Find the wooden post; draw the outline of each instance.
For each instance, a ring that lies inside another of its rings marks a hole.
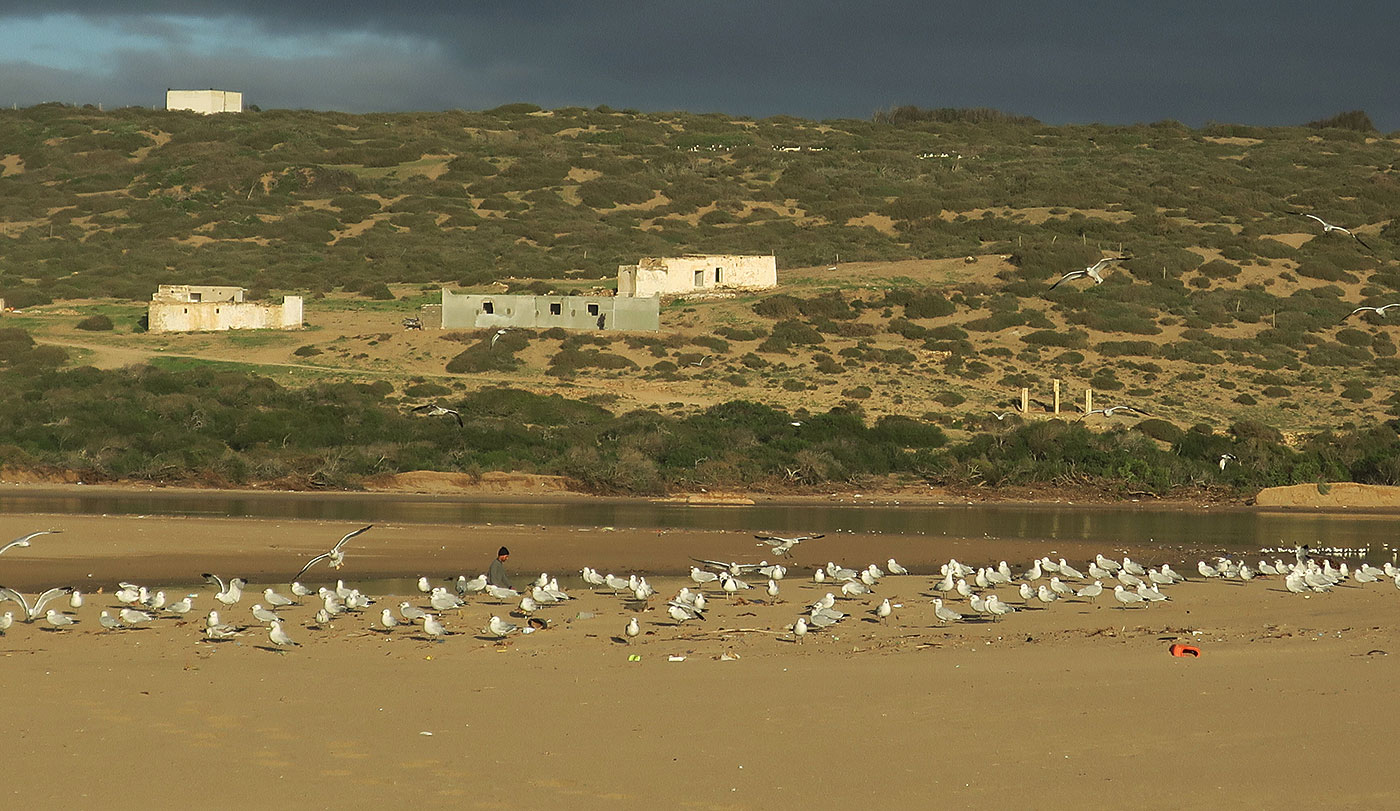
[[[1086,415],[1093,410],[1093,401],[1092,388],[1085,388],[1085,413]]]
[[[1021,390],[1021,410],[1022,414],[1028,414],[1029,402],[1029,391],[1028,387],[1023,387]]]
[[[1058,415],[1061,410],[1061,381],[1058,379],[1052,379],[1053,391],[1053,412]]]

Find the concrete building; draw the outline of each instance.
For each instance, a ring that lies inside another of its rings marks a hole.
[[[188,110],[204,114],[210,114],[224,112],[243,112],[242,92],[212,89],[202,90],[182,90],[168,89],[166,97],[166,110]]]
[[[777,286],[776,261],[774,256],[728,255],[689,255],[675,258],[643,258],[635,265],[619,265],[618,297],[672,296],[723,293],[773,288]]]
[[[508,327],[547,329],[554,327],[576,330],[605,331],[659,331],[659,297],[625,298],[609,296],[557,296],[478,294],[455,294],[443,288],[441,310],[441,326],[445,329]]]
[[[148,312],[148,328],[150,332],[176,332],[221,331],[235,329],[301,329],[303,321],[303,299],[299,296],[286,296],[281,305],[263,305],[244,301],[245,290],[237,287],[182,285],[161,285],[153,296]]]

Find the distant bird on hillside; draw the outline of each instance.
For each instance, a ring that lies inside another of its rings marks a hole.
[[[464,425],[462,418],[459,412],[455,410],[449,409],[435,403],[414,407],[411,411],[424,413],[428,416],[444,416],[449,415],[453,416],[460,427]]]
[[[1096,409],[1086,412],[1085,417],[1095,414],[1100,414],[1106,417],[1111,417],[1121,412],[1128,412],[1145,417],[1151,415],[1146,412],[1134,407],[1125,405],[1119,405],[1100,409]]]
[[[703,367],[706,361],[714,356],[710,354],[706,354],[697,362],[690,362],[689,365],[696,367]]]
[[[1065,274],[1048,289],[1053,289],[1064,282],[1087,277],[1093,279],[1096,284],[1102,284],[1105,280],[1101,272],[1114,262],[1124,261],[1133,257],[1126,256],[1108,257],[1104,258],[1092,265],[1083,269],[1071,271]]]
[[[494,348],[498,340],[508,332],[508,328],[501,328],[494,333],[490,341],[490,347]]]
[[[1369,251],[1373,250],[1370,246],[1365,243],[1361,238],[1348,229],[1330,224],[1314,214],[1302,213],[1301,216],[1311,219],[1322,225],[1325,233],[1338,232],[1351,237]]]
[[[1364,312],[1373,312],[1381,317],[1385,317],[1386,311],[1391,308],[1400,307],[1400,303],[1391,303],[1379,307],[1365,306],[1359,307],[1354,310],[1347,316],[1343,320]]]
[[[1015,411],[1001,412],[991,411],[990,413],[999,421],[1003,421],[1009,416],[1015,416]]]
[[[1227,465],[1231,461],[1236,461],[1237,457],[1229,453],[1225,453],[1220,456],[1218,465],[1221,471],[1224,471]]]

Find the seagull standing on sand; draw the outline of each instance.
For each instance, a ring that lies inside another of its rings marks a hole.
[[[802,643],[808,631],[808,627],[805,619],[799,617],[795,622],[792,629],[795,641]],[[1397,583],[1400,584],[1400,579],[1397,579]]]
[[[1071,271],[1065,274],[1049,288],[1053,289],[1064,282],[1087,277],[1093,279],[1096,284],[1102,284],[1105,280],[1101,272],[1111,264],[1133,258],[1130,256],[1105,257],[1092,265],[1082,269]]]
[[[343,565],[345,556],[344,547],[348,540],[371,529],[375,525],[368,525],[344,535],[330,551],[312,558],[291,580],[296,582],[312,566],[322,560],[329,560],[329,568],[338,569]]]
[[[1328,223],[1318,216],[1307,213],[1299,215],[1313,220],[1322,225],[1325,234],[1335,232],[1341,233],[1351,237],[1369,251],[1373,250],[1370,246],[1365,243],[1361,238],[1351,231],[1345,228]]]
[[[1125,609],[1130,605],[1137,604],[1145,605],[1145,598],[1135,592],[1126,590],[1121,584],[1114,587],[1114,597]]]
[[[52,609],[49,609],[45,616],[47,622],[56,629],[61,630],[71,626],[76,623],[76,619]]]
[[[292,640],[284,630],[281,621],[273,620],[269,627],[269,640],[280,649],[293,646],[299,646],[299,644]]]
[[[503,638],[520,629],[517,625],[504,621],[499,616],[493,615],[489,618],[487,629],[490,634],[498,638]]]
[[[1,554],[13,547],[29,547],[31,539],[41,535],[50,534],[58,534],[62,530],[47,530],[36,532],[23,536],[12,541],[0,548],[0,554]]]
[[[447,633],[446,629],[434,615],[430,614],[425,614],[423,618],[423,629],[426,634],[439,642]]]
[[[640,634],[640,627],[637,617],[632,617],[624,628],[624,633],[626,638],[629,643]]]

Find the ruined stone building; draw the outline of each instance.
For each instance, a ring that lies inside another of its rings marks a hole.
[[[244,302],[244,288],[227,286],[161,285],[153,296],[148,312],[148,328],[150,332],[189,332],[240,329],[301,329],[303,322],[303,299],[299,296],[286,296],[280,306]]]
[[[441,320],[443,329],[461,329],[499,327],[543,329],[558,327],[565,329],[599,331],[655,331],[659,329],[659,299],[655,297],[641,299],[605,296],[471,294],[456,294],[442,289]]]
[[[184,90],[168,89],[166,96],[166,110],[188,110],[204,114],[211,114],[223,112],[243,112],[242,92],[238,91],[229,91],[213,89],[201,90]]]
[[[703,295],[773,288],[777,286],[776,260],[774,256],[732,255],[689,255],[672,258],[643,258],[635,265],[618,266],[618,297],[631,297]]]

